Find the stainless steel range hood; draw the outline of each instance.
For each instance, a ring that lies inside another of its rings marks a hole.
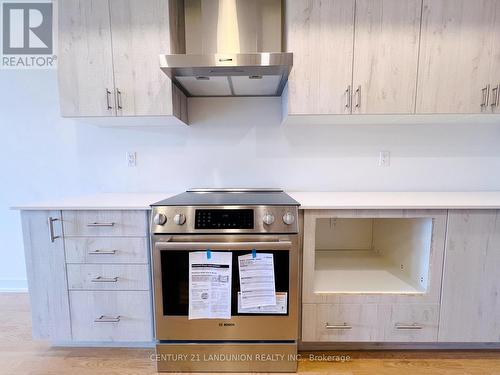
[[[282,52],[282,19],[281,0],[184,0],[181,5],[184,9],[180,14],[184,18],[177,23],[185,28],[185,54],[170,54],[160,55],[160,67],[185,94],[192,97],[207,96],[280,96],[286,84],[293,62],[293,54]]]

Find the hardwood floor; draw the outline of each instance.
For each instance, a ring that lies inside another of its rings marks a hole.
[[[154,363],[149,359],[153,351],[148,349],[86,348],[53,348],[44,342],[31,340],[31,320],[28,296],[24,293],[0,293],[0,375],[9,375],[145,375],[156,374]],[[349,356],[350,361],[340,362],[309,361],[309,353],[303,353],[304,360],[299,363],[299,373],[316,374],[362,375],[375,374],[394,375],[398,374],[411,375],[415,374],[422,375],[432,374],[445,375],[459,374],[484,375],[500,375],[500,351],[380,351],[374,352],[360,351],[330,352],[330,354]],[[314,353],[320,355],[324,353]]]

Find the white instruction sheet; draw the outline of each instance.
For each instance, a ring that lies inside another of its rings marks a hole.
[[[249,314],[287,314],[287,292],[276,292],[276,305],[268,306],[261,306],[253,308],[241,308],[241,291],[238,294],[238,313]]]
[[[201,251],[199,252],[190,252],[189,257],[189,312],[188,319],[231,319],[231,286],[232,264],[232,252],[213,252]]]
[[[271,306],[276,305],[275,278],[274,277],[274,263],[273,254],[265,253],[256,253],[254,258],[253,254],[238,256],[240,286],[241,298],[241,308],[245,309],[266,306]]]

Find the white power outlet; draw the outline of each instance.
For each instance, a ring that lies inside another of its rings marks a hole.
[[[126,153],[127,163],[128,167],[136,167],[137,162],[136,153],[137,152],[130,152],[130,151]]]
[[[390,165],[390,151],[381,151],[379,155],[379,161],[378,163],[379,167],[389,167]]]

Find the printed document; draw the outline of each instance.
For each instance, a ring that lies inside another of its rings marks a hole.
[[[253,254],[238,256],[240,286],[241,298],[241,308],[245,309],[266,306],[271,306],[276,305],[276,299],[273,254],[267,253],[256,253],[254,258]]]
[[[209,257],[206,251],[190,252],[189,257],[189,312],[188,319],[231,319],[231,286],[232,264],[232,252],[211,252]]]
[[[241,294],[239,291],[238,296],[238,313],[243,314],[273,314],[271,315],[278,314],[287,314],[288,301],[287,300],[287,292],[276,292],[276,305],[270,306],[261,306],[253,308],[245,308],[247,309],[241,307]]]

